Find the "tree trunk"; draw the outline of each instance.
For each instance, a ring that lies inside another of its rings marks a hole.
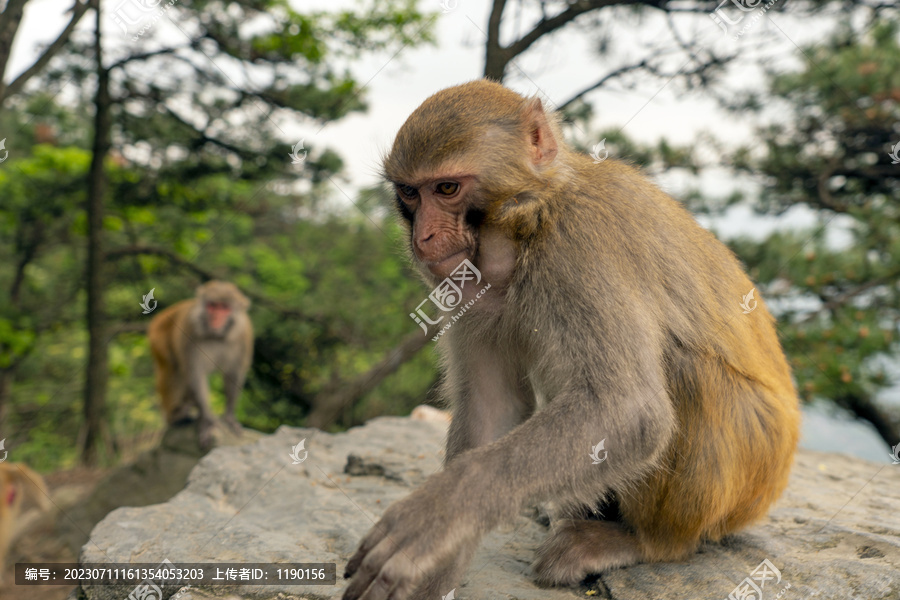
[[[510,58],[500,43],[500,27],[503,13],[507,0],[493,0],[488,23],[488,30],[485,45],[485,58],[484,77],[499,82],[503,81],[505,70]]]
[[[5,74],[14,39],[20,25],[27,0],[9,0],[0,14],[0,49],[0,99],[4,98],[6,87],[4,74]]]
[[[490,80],[502,83],[505,73],[505,68],[509,62],[499,45],[497,48],[493,49],[489,47],[486,52],[485,67],[483,77]]]
[[[14,377],[14,367],[0,369],[0,428],[7,429],[6,424],[6,418],[8,409],[8,405],[11,394],[11,390]]]
[[[89,5],[88,1],[81,2],[77,1],[68,12],[72,13],[69,23],[53,42],[48,45],[41,54],[25,71],[21,73],[4,88],[3,77],[0,77],[0,106],[2,106],[5,100],[22,90],[25,84],[33,77],[42,71],[56,54],[65,46],[83,15],[87,12]],[[4,54],[3,31],[6,27],[0,27],[0,74],[4,73],[6,61],[2,58]],[[15,3],[24,4],[24,0],[15,0],[7,5],[7,11],[12,10],[11,6]],[[10,16],[10,24],[16,19],[21,20],[21,7],[18,16]],[[14,37],[14,29],[10,35]],[[2,18],[6,19],[5,11]]]
[[[28,349],[11,360],[10,364],[0,370],[0,427],[6,426],[6,418],[8,411],[8,407],[12,392],[12,386],[18,366],[21,362],[33,349],[36,345],[32,344]],[[25,269],[36,256],[39,242],[26,244],[21,259],[18,261],[10,290],[10,304],[18,314],[21,309],[21,289],[25,279]]]
[[[103,223],[104,201],[108,184],[103,164],[109,150],[111,125],[109,83],[109,72],[103,68],[102,57],[100,0],[94,0],[93,4],[96,13],[95,54],[97,77],[97,89],[95,101],[94,137],[92,157],[88,181],[87,208],[87,223],[88,227],[86,279],[87,291],[87,324],[89,336],[89,347],[83,410],[84,420],[81,442],[81,459],[84,464],[97,464],[99,445],[109,439],[107,425],[105,398],[108,375],[107,341],[105,331],[103,276]]]
[[[313,408],[307,418],[307,427],[323,428],[335,422],[343,410],[351,406],[358,399],[370,392],[388,376],[393,373],[429,343],[440,327],[432,326],[426,334],[416,332],[407,337],[397,346],[389,351],[382,360],[366,372],[348,382],[337,384],[317,396],[313,401]]]

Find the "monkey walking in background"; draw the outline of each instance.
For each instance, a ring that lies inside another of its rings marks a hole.
[[[23,463],[1,462],[0,467],[0,579],[6,564],[6,556],[16,536],[20,533],[17,529],[24,509],[31,504],[35,505],[42,510],[48,510],[50,506],[49,495],[42,477]]]
[[[223,373],[226,402],[226,409],[223,419],[230,428],[239,433],[242,429],[235,417],[235,407],[251,363],[253,347],[253,328],[247,312],[251,302],[232,283],[221,281],[210,281],[197,288],[196,297],[176,303],[153,318],[147,331],[154,362],[157,388],[166,422],[170,424],[192,418],[193,409],[197,408],[200,446],[206,449],[210,448],[215,419],[209,404],[209,375],[215,371]]]
[[[442,336],[439,345],[446,367],[443,394],[454,408],[444,468],[407,497],[388,508],[347,563],[345,600],[438,599],[457,586],[483,534],[534,502],[551,501],[560,508],[533,564],[538,581],[573,586],[589,574],[642,562],[686,560],[704,540],[716,540],[764,516],[786,486],[798,436],[799,404],[771,316],[760,299],[755,311],[743,315],[739,302],[754,287],[731,252],[695,222],[689,213],[632,167],[612,159],[597,163],[565,146],[555,115],[546,113],[539,99],[527,99],[492,82],[478,81],[441,91],[424,102],[403,125],[383,166],[386,179],[395,187],[397,210],[408,227],[411,253],[429,285],[441,283],[467,258],[492,287]],[[589,453],[604,439],[604,460],[593,460]],[[482,285],[462,289],[464,304]]]

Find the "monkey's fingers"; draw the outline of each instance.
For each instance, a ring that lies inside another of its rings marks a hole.
[[[406,572],[399,563],[398,557],[403,555],[397,552],[397,544],[387,537],[381,541],[365,555],[343,596],[343,600],[383,600],[393,591],[391,598],[403,598],[399,596],[394,588],[403,580],[402,574]],[[406,587],[412,587],[407,582]]]
[[[356,572],[367,554],[381,542],[385,535],[387,528],[383,521],[379,521],[369,532],[360,543],[358,549],[348,562],[344,574],[344,578],[351,578]]]

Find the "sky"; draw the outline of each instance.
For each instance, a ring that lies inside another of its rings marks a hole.
[[[358,189],[377,183],[380,159],[405,119],[424,99],[440,89],[481,77],[483,66],[483,43],[490,2],[486,0],[425,0],[419,3],[420,10],[435,13],[436,45],[407,48],[394,55],[372,55],[348,65],[359,81],[365,83],[365,95],[371,110],[325,125],[312,121],[281,124],[285,135],[285,156],[301,138],[306,148],[331,147],[343,157],[347,170],[346,181],[341,182],[341,194],[352,199]],[[524,95],[539,94],[549,107],[557,106],[613,68],[631,61],[666,35],[666,19],[652,11],[638,23],[624,12],[609,14],[601,23],[591,23],[540,42],[511,68],[506,84]],[[623,89],[615,85],[589,96],[595,103],[594,131],[623,128],[624,133],[640,142],[654,143],[662,137],[675,144],[687,144],[702,134],[715,136],[726,148],[748,143],[761,120],[783,118],[776,105],[762,115],[737,115],[723,111],[708,95],[687,92],[675,83],[646,77],[646,83],[634,89]],[[678,15],[673,22],[684,38],[696,38],[718,50],[738,54],[725,80],[731,89],[756,89],[765,84],[757,59],[764,55],[767,66],[781,70],[800,67],[798,47],[822,40],[837,21],[802,19],[768,11],[737,42],[724,35],[707,15]],[[7,77],[14,76],[32,64],[40,45],[54,39],[67,21],[72,0],[30,0],[14,46]],[[842,426],[820,411],[809,414],[804,435],[813,445],[846,446],[850,452],[876,460],[884,448],[865,425]],[[809,211],[796,210],[779,219],[755,215],[749,208],[737,208],[720,219],[698,219],[724,237],[746,235],[760,239],[776,228],[810,226],[815,218]],[[726,196],[736,189],[753,190],[752,182],[738,179],[724,170],[712,169],[697,180],[678,174],[656,180],[673,195],[693,184],[708,194]],[[106,3],[104,33],[121,52],[152,43],[152,35],[133,42],[118,29],[113,17],[122,0]],[[354,0],[291,0],[292,7],[300,11],[358,7]],[[526,29],[536,14],[515,14],[516,3],[511,2],[506,35]],[[179,42],[185,34],[164,19],[154,25],[153,35]],[[593,49],[601,37],[607,40],[609,52],[600,58]],[[78,25],[82,30],[94,27],[91,13]],[[847,243],[838,230],[832,242]],[[900,398],[900,390],[892,390],[890,398]],[[843,438],[832,432],[836,428],[845,433]],[[755,49],[764,41],[764,51]]]
[[[326,144],[340,151],[348,166],[350,190],[377,182],[378,161],[403,121],[424,99],[440,89],[480,77],[483,69],[482,43],[489,9],[488,0],[442,0],[455,8],[442,14],[440,0],[423,0],[419,9],[435,13],[436,46],[408,48],[395,55],[375,54],[349,65],[360,82],[367,82],[365,95],[371,110],[326,125],[310,122],[284,127],[288,146],[304,137],[307,147]],[[643,142],[654,142],[663,136],[673,143],[688,143],[701,132],[711,132],[724,142],[748,140],[755,124],[753,118],[740,119],[719,109],[713,100],[701,94],[687,94],[665,80],[650,80],[639,89],[600,91],[591,97],[597,101],[596,129],[624,127],[625,133]],[[597,40],[591,28],[559,35],[538,44],[510,70],[507,85],[526,95],[540,94],[550,106],[558,105],[611,69],[634,58],[636,48],[650,48],[665,31],[665,19],[651,13],[639,27],[603,25],[602,30],[609,38],[609,55],[601,58],[590,48]],[[820,37],[824,30],[783,15],[774,15],[775,25],[763,17],[741,42],[723,38],[712,20],[703,15],[686,15],[675,22],[687,38],[696,32],[713,47],[752,54],[752,45],[765,37],[777,36],[766,51],[785,67],[796,63],[796,46]],[[15,41],[8,74],[16,75],[33,61],[38,45],[54,38],[68,19],[64,13],[73,0],[31,0],[26,6],[23,25]],[[145,48],[151,37],[134,42],[120,33],[112,19],[120,2],[114,0],[106,4],[105,32],[111,43]],[[738,85],[762,84],[761,72],[751,60],[739,60],[728,80]],[[295,10],[329,10],[359,6],[353,0],[291,0]],[[162,21],[153,34],[177,41],[183,34],[173,25]],[[78,26],[83,29],[93,28],[93,16],[87,15]],[[524,14],[519,18],[523,30],[534,15]]]

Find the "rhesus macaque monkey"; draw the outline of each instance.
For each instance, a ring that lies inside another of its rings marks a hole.
[[[226,402],[226,409],[223,419],[236,433],[242,430],[234,415],[237,399],[243,387],[252,358],[253,344],[252,324],[247,314],[250,302],[232,283],[221,281],[210,281],[197,288],[196,297],[179,302],[158,314],[149,324],[148,335],[155,366],[157,388],[166,422],[171,424],[191,418],[192,409],[196,407],[199,412],[199,437],[201,446],[206,449],[210,448],[215,418],[210,407],[208,378],[213,371],[223,373]]]
[[[455,407],[449,431],[444,469],[407,497],[388,508],[347,564],[345,600],[438,599],[457,586],[482,535],[533,502],[551,501],[561,507],[533,566],[539,582],[574,586],[587,575],[640,562],[685,560],[703,540],[716,540],[764,516],[785,487],[798,437],[798,401],[772,319],[761,299],[753,312],[744,315],[739,304],[754,286],[730,251],[694,221],[688,212],[629,165],[609,159],[598,164],[564,145],[557,119],[537,98],[527,99],[495,83],[478,81],[441,91],[424,102],[403,125],[384,164],[385,177],[395,188],[398,211],[409,228],[412,256],[430,285],[438,284],[468,258],[492,287],[440,338],[446,369],[444,393]],[[463,304],[482,286],[463,287]],[[593,461],[590,452],[605,440],[603,454]]]
[[[46,511],[50,506],[49,495],[45,484],[41,476],[22,463],[2,462],[0,466],[0,579],[6,564],[6,557],[14,538],[17,533],[16,529],[23,510],[28,504],[33,504]]]

